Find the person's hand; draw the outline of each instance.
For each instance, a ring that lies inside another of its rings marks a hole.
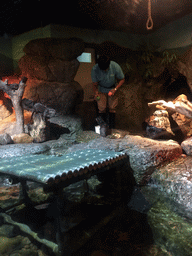
[[[110,96],[110,97],[114,95],[116,90],[114,89],[113,89],[108,92],[108,96]]]
[[[99,93],[98,90],[95,94],[94,99],[97,100],[101,97],[99,97]]]

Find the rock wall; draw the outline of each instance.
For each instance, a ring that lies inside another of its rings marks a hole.
[[[135,51],[126,48],[109,41],[99,44],[85,44],[81,39],[75,38],[65,39],[45,38],[30,41],[24,48],[25,55],[19,61],[19,66],[23,75],[29,78],[24,97],[34,101],[37,101],[57,109],[61,114],[71,114],[75,112],[76,106],[82,103],[83,99],[83,90],[80,84],[74,81],[74,78],[79,66],[79,62],[76,58],[83,52],[84,47],[93,48],[98,55],[105,53],[109,55],[111,59],[119,63],[122,68],[126,78],[123,86],[118,90],[119,104],[117,110],[116,120],[117,128],[128,130],[141,130],[143,121],[150,116],[150,110],[147,104],[155,100],[163,99],[166,94],[166,90],[172,89],[174,93],[174,98],[183,93],[185,94],[189,91],[186,86],[190,87],[192,83],[191,63],[192,55],[192,50],[190,49],[181,56],[179,55],[175,64],[165,68],[162,64],[163,56],[161,53],[152,52],[153,57],[150,63],[145,63],[147,57],[149,53],[146,49]],[[175,80],[174,76],[175,68],[178,75],[186,78],[187,83],[178,82],[173,84],[171,81]],[[143,79],[147,71],[153,73],[150,79]],[[81,113],[83,118],[85,113]],[[150,69],[148,64],[151,65]]]
[[[176,61],[172,62],[170,60],[174,51],[169,53],[167,58],[161,53],[149,50],[145,46],[141,46],[136,52],[109,41],[107,41],[101,44],[93,46],[98,54],[102,54],[104,53],[109,55],[111,59],[119,63],[122,68],[125,75],[125,82],[122,87],[118,90],[119,102],[117,110],[117,128],[132,130],[138,130],[142,129],[142,124],[145,119],[151,115],[150,110],[148,107],[148,103],[154,100],[164,99],[172,96],[174,99],[181,94],[186,94],[190,101],[192,97],[191,89],[192,79],[191,65],[192,61],[192,49],[189,50],[182,55],[176,57]]]
[[[19,60],[19,67],[23,76],[28,77],[27,88],[26,86],[24,97],[34,101],[37,101],[56,108],[60,112],[64,114],[70,114],[74,112],[75,107],[83,101],[83,90],[80,85],[73,80],[80,64],[76,58],[84,51],[84,44],[82,40],[77,38],[62,39],[50,38],[45,38],[43,39],[38,39],[30,41],[24,48],[25,55]]]

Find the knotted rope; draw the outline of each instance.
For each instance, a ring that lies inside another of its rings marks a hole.
[[[146,27],[149,31],[150,30],[153,28],[153,21],[151,15],[151,0],[148,0],[148,18],[146,23]]]

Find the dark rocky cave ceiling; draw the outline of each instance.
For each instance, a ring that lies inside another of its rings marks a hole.
[[[79,27],[95,29],[103,29],[129,32],[139,34],[147,34],[153,32],[171,22],[192,13],[192,0],[151,0],[152,17],[154,25],[153,30],[147,30],[146,25],[148,10],[148,0],[66,0],[62,1],[58,0],[53,1],[37,0],[30,1],[22,0],[1,0],[0,21],[0,30],[1,36],[3,33],[12,34],[19,34],[41,26],[45,26],[51,23],[56,24],[64,24]]]
[[[151,0],[151,5],[152,17],[154,25],[152,30],[146,30],[146,24],[148,16],[148,0],[89,0],[80,0],[79,2],[80,10],[90,15],[95,22],[101,27],[105,29],[122,31],[140,34],[145,34],[151,32],[153,32],[171,22],[191,13],[192,11],[192,0]]]

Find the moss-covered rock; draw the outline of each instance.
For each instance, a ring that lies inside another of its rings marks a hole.
[[[148,221],[150,225],[153,232],[155,244],[166,250],[170,252],[175,256],[187,256],[192,255],[192,245],[191,241],[192,229],[192,223],[189,223],[188,221],[172,211],[166,204],[163,200],[159,201],[155,203],[148,213]]]

